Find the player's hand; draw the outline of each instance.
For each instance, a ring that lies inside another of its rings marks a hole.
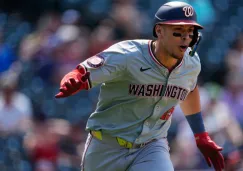
[[[55,95],[56,98],[60,98],[67,97],[71,95],[75,94],[81,90],[84,89],[88,90],[89,89],[89,85],[88,80],[90,73],[85,71],[85,70],[81,68],[82,69],[76,69],[70,72],[64,76],[60,84],[60,86],[59,93]]]
[[[210,167],[213,165],[216,171],[222,171],[224,168],[224,159],[220,151],[222,151],[222,147],[218,146],[214,141],[212,141],[210,137],[209,137],[207,132],[202,133],[196,134],[195,133],[195,137],[197,146],[201,152],[204,156],[207,163]]]

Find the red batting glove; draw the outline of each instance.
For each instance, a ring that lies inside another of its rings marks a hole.
[[[90,73],[88,72],[86,72],[85,68],[81,66],[78,66],[77,69],[74,70],[65,75],[61,81],[60,86],[59,93],[55,95],[56,98],[60,98],[67,97],[71,95],[73,95],[80,91],[80,90],[84,89],[88,90],[89,88],[89,84],[88,80]]]
[[[220,151],[222,151],[222,147],[218,146],[214,141],[212,141],[207,132],[202,132],[204,133],[195,134],[195,137],[197,146],[205,158],[207,162],[207,164],[211,167],[212,163],[216,171],[222,171],[224,168],[224,159]]]

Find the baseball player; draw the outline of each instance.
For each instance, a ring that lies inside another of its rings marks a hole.
[[[92,113],[87,122],[87,131],[89,131],[81,163],[82,171],[170,171],[174,170],[169,153],[169,147],[166,139],[172,116],[175,106],[179,104],[195,136],[196,145],[204,156],[209,166],[213,166],[217,171],[221,171],[224,167],[224,160],[220,151],[223,149],[217,145],[209,136],[205,129],[202,119],[197,81],[201,68],[199,56],[195,51],[200,39],[199,29],[204,28],[196,22],[196,13],[191,5],[183,2],[174,1],[162,5],[155,14],[153,33],[155,40],[143,40],[139,39],[122,41],[113,45],[107,49],[94,56],[89,58],[81,63],[72,71],[65,75],[60,84],[60,92],[54,97],[59,98],[67,97],[77,93],[81,90],[87,90],[101,83],[99,99],[96,110]]]

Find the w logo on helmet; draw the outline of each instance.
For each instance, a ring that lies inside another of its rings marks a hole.
[[[184,13],[185,11],[185,16],[188,17],[193,16],[194,12],[193,7],[191,6],[187,6],[183,7],[183,9]]]

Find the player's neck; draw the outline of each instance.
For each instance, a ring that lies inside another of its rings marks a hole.
[[[165,66],[168,70],[172,70],[176,65],[177,67],[177,65],[179,61],[176,59],[170,56],[165,50],[162,46],[160,46],[158,41],[154,41],[152,44],[152,49],[153,53],[155,56],[163,66]]]

